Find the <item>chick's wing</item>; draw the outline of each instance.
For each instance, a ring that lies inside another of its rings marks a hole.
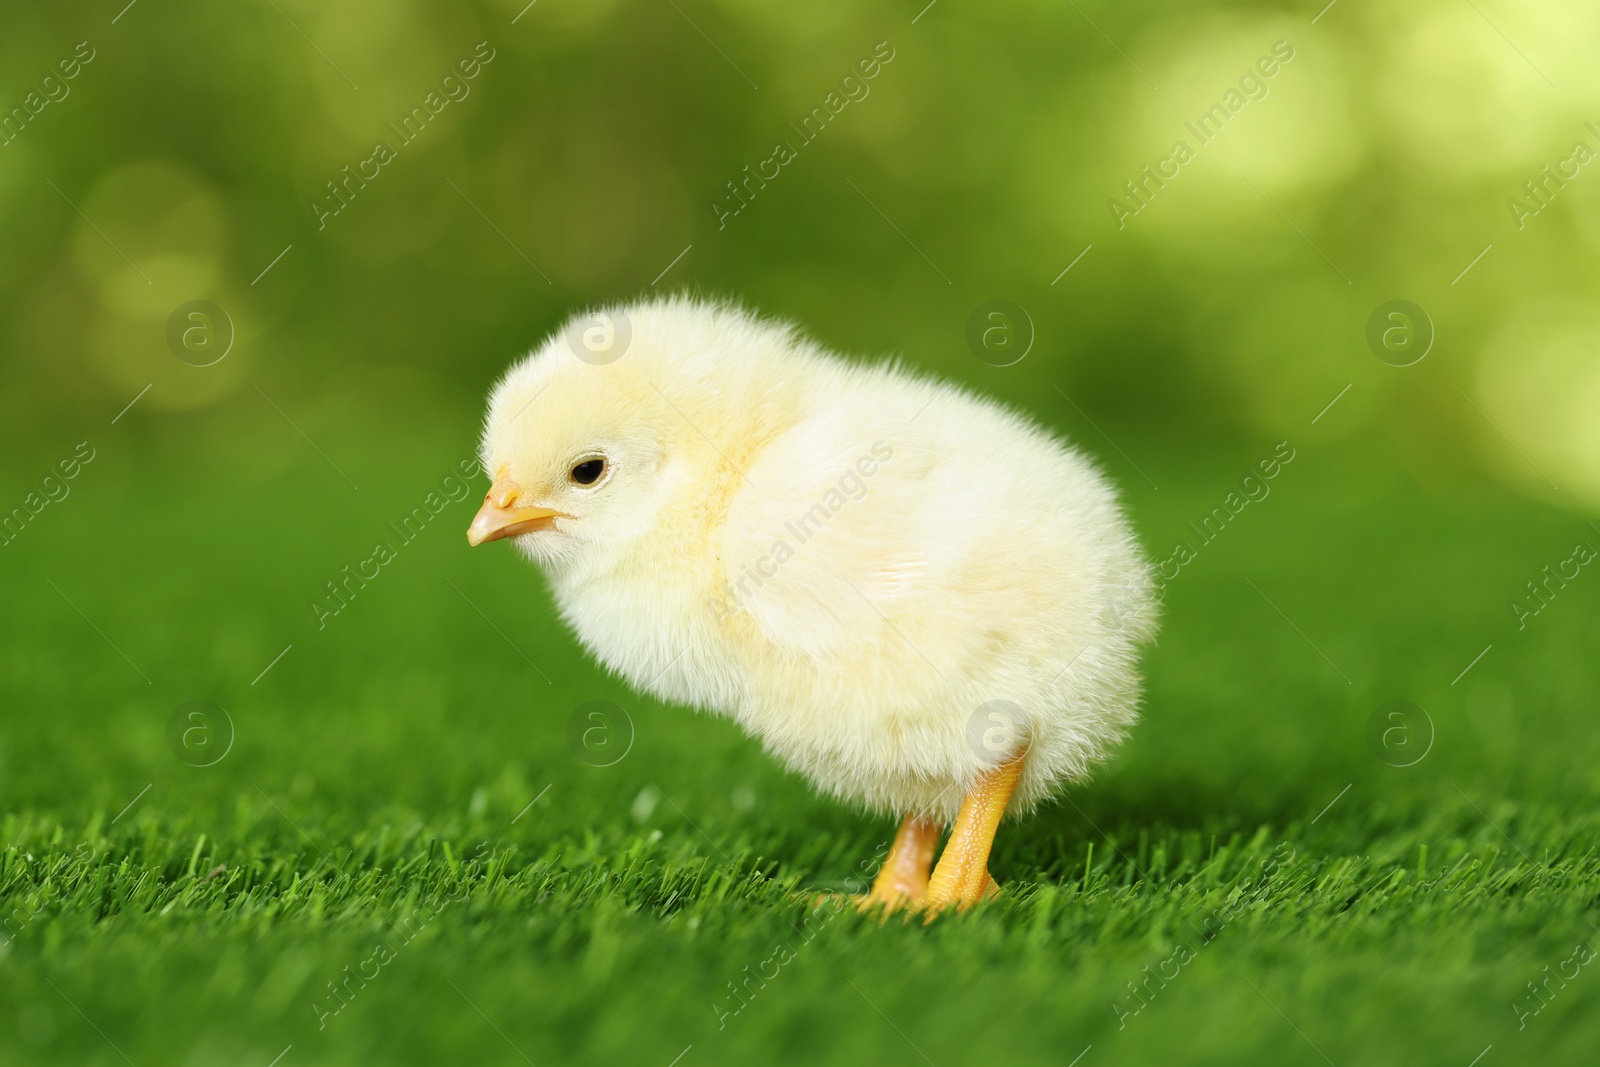
[[[867,645],[889,642],[904,645],[903,636],[919,616],[948,605],[949,587],[980,548],[976,526],[968,521],[980,506],[969,479],[930,425],[917,426],[911,402],[864,397],[854,403],[833,405],[802,420],[765,449],[747,473],[749,482],[730,507],[723,545],[725,593],[733,610],[744,613],[767,641],[783,650],[815,659],[834,659]]]

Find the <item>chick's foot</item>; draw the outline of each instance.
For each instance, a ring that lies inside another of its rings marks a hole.
[[[880,907],[889,912],[921,901],[927,892],[933,858],[942,829],[939,823],[909,813],[903,822],[869,893],[856,899],[857,906],[862,910]]]
[[[996,830],[1021,775],[1025,753],[1017,756],[982,776],[964,800],[948,842],[930,880],[922,904],[930,921],[948,908],[963,910],[1000,891],[989,874],[987,864]]]

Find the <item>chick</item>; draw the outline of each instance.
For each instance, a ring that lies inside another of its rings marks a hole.
[[[512,368],[492,390],[480,454],[493,483],[467,534],[472,545],[508,537],[547,573],[561,615],[597,660],[646,693],[730,717],[782,761],[837,797],[904,819],[867,901],[939,909],[969,906],[994,889],[986,864],[1000,817],[1029,810],[1103,759],[1137,716],[1137,649],[1154,635],[1156,613],[1149,568],[1110,485],[1089,461],[1034,423],[994,402],[888,364],[847,363],[782,326],[729,306],[676,298],[584,315]],[[944,826],[955,825],[930,879],[932,856]]]

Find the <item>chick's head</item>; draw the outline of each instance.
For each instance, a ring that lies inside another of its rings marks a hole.
[[[510,537],[530,557],[548,568],[564,569],[605,562],[646,566],[636,552],[648,546],[690,545],[714,555],[704,541],[745,479],[741,473],[788,419],[803,378],[793,331],[784,324],[765,322],[732,305],[673,297],[581,314],[505,375],[491,393],[480,458],[494,483],[468,535],[471,543]],[[603,339],[624,338],[601,359],[585,344],[596,321],[608,324]]]
[[[511,537],[522,551],[542,565],[576,565],[596,553],[615,550],[649,533],[664,502],[664,470],[670,447],[670,428],[627,369],[581,363],[559,346],[548,346],[511,370],[492,392],[479,457],[493,483],[467,535],[471,544]]]

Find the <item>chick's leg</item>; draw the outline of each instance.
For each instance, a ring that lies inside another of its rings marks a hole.
[[[952,906],[962,910],[979,901],[994,884],[988,874],[987,865],[995,832],[1020,778],[1024,755],[1020,755],[984,774],[964,800],[948,842],[929,883],[923,902],[931,916]]]
[[[942,828],[940,824],[912,815],[907,816],[900,828],[888,855],[875,879],[870,892],[858,902],[863,909],[881,905],[891,910],[906,903],[921,901],[927,889],[931,864]]]

